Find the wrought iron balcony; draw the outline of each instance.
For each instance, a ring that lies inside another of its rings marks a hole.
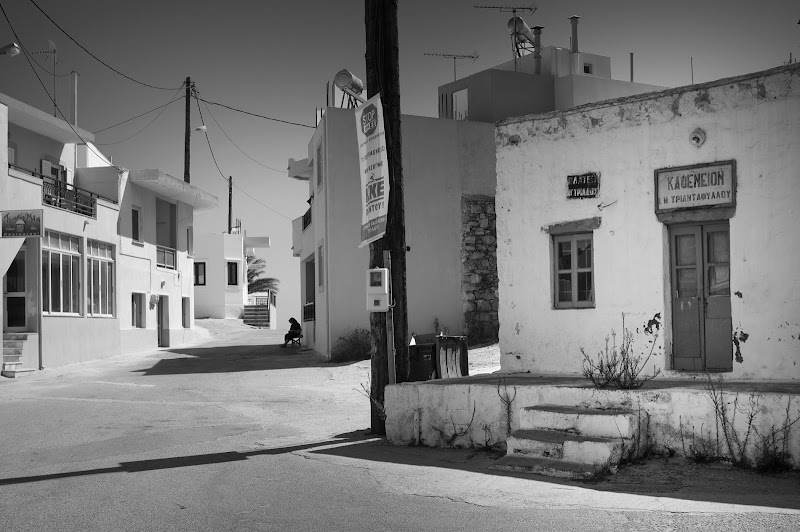
[[[103,197],[91,192],[42,174],[10,163],[9,168],[28,175],[42,179],[42,204],[76,213],[91,218],[97,218],[97,199]],[[102,198],[115,204],[113,200]]]
[[[168,269],[176,269],[176,250],[165,246],[158,245],[156,246],[157,256],[157,266]]]

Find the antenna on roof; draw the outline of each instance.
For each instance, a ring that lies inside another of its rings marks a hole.
[[[473,8],[496,10],[500,12],[512,12],[512,18],[508,23],[508,28],[510,32],[512,41],[512,58],[515,63],[515,72],[517,67],[516,59],[522,56],[522,49],[530,51],[530,47],[524,43],[528,42],[533,47],[533,36],[530,30],[523,20],[517,16],[517,12],[524,14],[533,14],[539,9],[534,3],[524,6],[508,6],[474,5]]]
[[[53,93],[52,97],[54,105],[54,116],[58,116],[56,100],[56,66],[58,62],[58,51],[56,45],[52,40],[48,40],[49,50],[30,52],[30,55],[42,55],[46,54],[48,57],[44,60],[47,61],[52,58],[53,62]]]
[[[425,52],[424,55],[429,56],[434,56],[448,58],[453,60],[453,68],[454,82],[457,78],[456,73],[456,63],[457,59],[472,59],[473,64],[479,56],[478,52],[475,51],[471,54],[461,54],[447,53],[429,52]]]

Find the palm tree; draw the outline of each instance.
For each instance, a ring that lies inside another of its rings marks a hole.
[[[267,264],[264,259],[255,257],[254,255],[246,255],[246,261],[248,266],[247,271],[248,293],[265,292],[271,291],[277,293],[279,290],[278,286],[280,281],[276,278],[270,277],[262,277]]]

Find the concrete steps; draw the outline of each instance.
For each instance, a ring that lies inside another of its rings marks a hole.
[[[28,333],[3,333],[2,369],[0,371],[0,375],[11,378],[35,371],[35,369],[22,367],[22,354],[24,345],[28,337]]]
[[[267,305],[245,305],[243,312],[243,323],[251,326],[263,328],[270,328],[270,307]]]
[[[606,470],[613,472],[630,451],[632,443],[637,436],[639,428],[639,420],[637,411],[621,408],[597,409],[556,405],[538,405],[520,410],[520,427],[507,438],[507,455],[492,465],[493,469],[527,472],[563,478],[587,478]]]

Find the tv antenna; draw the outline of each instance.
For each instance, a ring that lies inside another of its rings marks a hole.
[[[456,61],[459,59],[472,59],[473,64],[479,56],[478,52],[476,50],[471,54],[440,53],[436,52],[425,52],[424,55],[427,56],[434,56],[446,58],[453,60],[453,68],[454,82],[457,78],[456,73]]]
[[[57,116],[56,91],[56,66],[58,62],[58,51],[56,45],[52,40],[48,40],[49,50],[30,52],[30,55],[47,55],[45,62],[49,61],[51,58],[53,61],[53,93],[52,97],[54,105],[54,116]]]
[[[477,5],[472,6],[477,9],[483,9],[496,10],[500,12],[512,12],[512,18],[508,24],[511,35],[512,43],[512,58],[515,64],[515,72],[517,65],[516,59],[522,56],[521,49],[526,49],[525,42],[529,40],[528,35],[523,32],[527,27],[523,21],[517,17],[517,12],[524,14],[533,14],[539,9],[534,3],[524,6]],[[527,33],[531,33],[529,29]]]

